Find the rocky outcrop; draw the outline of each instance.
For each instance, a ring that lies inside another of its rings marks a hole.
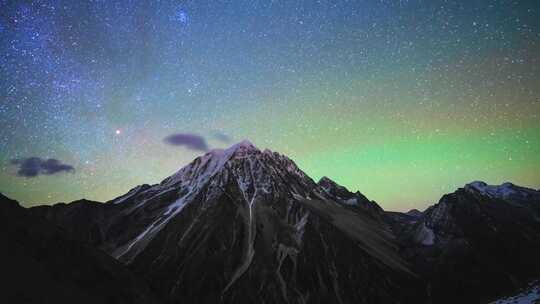
[[[383,209],[375,202],[368,199],[362,194],[358,191],[354,193],[351,192],[346,188],[336,183],[332,180],[327,177],[323,177],[318,181],[318,186],[323,190],[326,195],[331,197],[335,201],[342,204],[347,206],[352,209],[358,211],[371,217],[377,220],[381,221],[384,213]]]

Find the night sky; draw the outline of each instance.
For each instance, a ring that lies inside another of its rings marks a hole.
[[[0,191],[27,206],[86,198],[105,202],[141,183],[157,183],[209,149],[226,147],[246,138],[258,146],[286,154],[315,180],[324,175],[379,202],[383,208],[393,210],[422,209],[458,187],[477,179],[496,184],[506,181],[538,189],[540,185],[540,1],[442,1],[436,0],[300,1],[0,1]]]

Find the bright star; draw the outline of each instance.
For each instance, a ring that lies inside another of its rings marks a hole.
[[[176,12],[175,19],[178,21],[183,25],[187,24],[188,18],[188,16],[185,10],[181,9],[180,9]]]

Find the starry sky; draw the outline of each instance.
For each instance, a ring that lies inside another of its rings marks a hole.
[[[116,1],[112,0],[76,1],[0,1],[0,191],[30,206],[84,198],[105,201],[124,193],[140,183],[157,183],[209,149],[226,147],[242,139],[287,155],[315,180],[325,175],[354,191],[358,190],[388,210],[422,209],[438,201],[441,195],[476,179],[496,184],[506,181],[539,189],[540,183],[540,1],[477,0],[473,1],[414,0],[302,1]]]

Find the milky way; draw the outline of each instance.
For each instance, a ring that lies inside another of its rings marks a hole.
[[[138,184],[158,182],[205,151],[248,138],[260,148],[269,148],[289,156],[314,179],[327,175],[354,191],[358,190],[388,209],[422,208],[436,201],[441,195],[475,179],[495,183],[507,181],[536,188],[540,187],[540,7],[539,1],[271,1],[58,1],[0,1],[0,191],[29,205],[86,198],[105,201],[123,193]],[[70,170],[48,171],[37,166],[30,176],[18,174],[25,159],[44,164],[51,159]]]

